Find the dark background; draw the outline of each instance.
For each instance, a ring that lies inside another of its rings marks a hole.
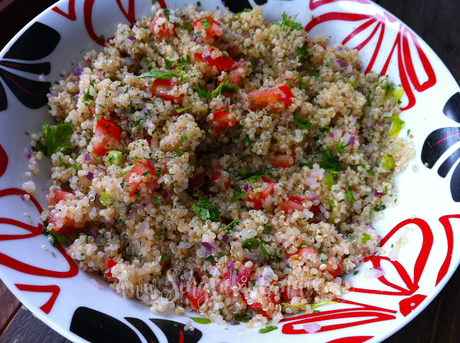
[[[374,0],[378,4],[400,19],[417,33],[430,46],[446,65],[458,83],[460,79],[460,0]],[[457,271],[447,285],[433,302],[417,317],[402,329],[384,342],[389,343],[413,342],[418,343],[460,343],[460,270]],[[21,309],[21,305],[3,284],[0,279],[0,343],[27,343],[32,342],[55,343],[71,343],[34,317],[31,312]],[[38,14],[56,1],[50,0],[0,0],[0,49],[26,24]]]

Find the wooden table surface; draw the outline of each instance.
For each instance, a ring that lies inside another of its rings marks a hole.
[[[434,50],[452,73],[456,80],[460,83],[460,0],[373,0],[378,4],[392,13],[404,22],[424,39]],[[420,343],[424,342],[456,343],[460,342],[460,268],[435,300],[417,317],[401,330],[383,342],[390,343],[411,342]],[[21,304],[9,291],[0,280],[0,343],[53,343],[70,342],[34,317],[32,313],[22,308]],[[0,0],[0,50],[23,26],[55,1],[51,0]]]

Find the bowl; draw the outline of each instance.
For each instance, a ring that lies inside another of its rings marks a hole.
[[[0,53],[0,277],[18,299],[45,323],[74,342],[123,342],[160,341],[209,342],[266,341],[357,342],[379,342],[403,327],[429,304],[444,286],[460,263],[459,238],[454,233],[460,222],[457,208],[460,201],[460,169],[458,149],[460,138],[460,95],[458,85],[435,53],[411,30],[389,13],[367,0],[256,1],[262,6],[267,20],[281,20],[281,14],[298,15],[296,20],[304,25],[312,37],[319,34],[331,37],[331,44],[342,42],[349,47],[359,49],[364,73],[372,70],[387,75],[404,89],[401,118],[405,123],[402,133],[415,145],[416,155],[405,172],[399,175],[396,181],[398,188],[397,207],[386,209],[384,219],[374,224],[383,239],[381,244],[385,253],[367,258],[354,275],[349,273],[345,278],[353,283],[353,288],[335,304],[323,305],[318,313],[288,316],[271,332],[260,334],[257,328],[247,329],[244,325],[224,327],[212,324],[194,323],[195,331],[187,330],[185,324],[193,312],[178,316],[168,313],[153,312],[137,301],[120,298],[97,276],[82,272],[61,246],[54,247],[42,233],[43,223],[39,216],[46,203],[45,193],[50,164],[47,160],[40,161],[42,173],[34,178],[38,193],[26,201],[22,184],[30,180],[24,176],[28,168],[27,148],[31,145],[29,134],[40,130],[43,122],[53,123],[46,107],[46,95],[51,85],[60,79],[63,72],[72,72],[87,50],[101,50],[105,37],[113,36],[117,23],[130,23],[143,16],[152,16],[152,1],[132,0],[112,3],[76,0],[65,0],[54,5],[27,25]],[[230,10],[236,13],[252,6],[247,1],[227,1]],[[199,9],[215,11],[224,7],[220,1],[203,1]],[[376,278],[366,278],[365,270],[381,266],[386,273]],[[161,7],[182,8],[188,1],[161,1]],[[309,333],[305,329],[305,324],[320,326],[319,332]],[[394,250],[395,245],[399,247],[396,261]],[[440,199],[435,205],[431,199]]]

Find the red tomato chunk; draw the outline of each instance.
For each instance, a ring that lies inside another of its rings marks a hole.
[[[171,94],[171,90],[175,87],[177,87],[180,85],[178,83],[170,80],[167,80],[155,79],[151,87],[151,92],[152,96],[155,96],[161,98],[166,101],[171,101],[181,106],[182,102],[182,96],[176,96]]]
[[[136,161],[133,168],[129,173],[124,176],[124,179],[126,182],[130,196],[134,196],[138,193],[140,184],[150,185],[154,188],[156,188],[157,183],[156,181],[157,179],[155,166],[150,163],[146,161]]]
[[[184,295],[188,298],[191,304],[195,309],[199,309],[208,299],[209,297],[209,293],[201,288],[193,285],[194,286],[188,287],[184,290]]]
[[[195,58],[197,61],[204,62],[210,66],[213,67],[215,66],[219,72],[230,69],[231,68],[235,65],[235,61],[231,58],[223,55],[218,57],[214,59],[210,56],[204,57],[204,53],[195,53]],[[213,48],[208,51],[211,55],[214,50],[217,50]]]
[[[233,268],[233,264],[229,269],[229,270],[224,276],[219,284],[218,284],[216,289],[218,293],[225,294],[229,294],[233,293],[234,289],[232,289],[236,286],[238,287],[238,291],[247,286],[249,281],[249,278],[251,274],[253,266],[251,262],[246,262],[246,264],[242,264],[238,269]]]
[[[152,21],[149,25],[149,26],[153,33],[157,34],[162,37],[166,38],[174,34],[174,28],[172,29],[169,28],[170,23],[164,14],[165,13],[159,13]]]
[[[68,216],[62,217],[58,215],[59,211],[57,210],[51,210],[49,217],[49,223],[54,225],[53,231],[60,233],[67,233],[75,228],[75,224],[74,220],[67,217]],[[61,201],[66,201],[75,198],[74,192],[65,191],[61,190],[56,190],[54,193],[54,198],[50,199],[49,205],[53,206],[57,205]]]
[[[221,172],[217,171],[213,175],[210,180],[210,183],[211,187],[214,187],[220,190],[224,191],[230,188],[231,187],[231,183],[228,177],[224,176]]]
[[[289,106],[293,103],[292,99],[294,96],[288,86],[284,85],[276,88],[272,90],[262,91],[255,91],[248,93],[247,98],[250,103],[250,108],[254,110],[263,108],[267,106],[279,106],[280,103],[285,106]]]
[[[224,108],[214,113],[214,117],[210,123],[214,129],[214,132],[217,133],[225,129],[232,127],[238,122],[236,118],[234,117],[229,118],[231,113],[232,113],[228,108]]]
[[[217,38],[223,34],[223,32],[220,28],[220,24],[211,17],[213,16],[209,16],[205,19],[201,19],[195,20],[193,24],[194,26],[194,31],[197,35],[201,37],[205,43],[209,44],[213,38]]]
[[[105,120],[100,120],[96,121],[95,133],[95,137],[93,143],[93,150],[94,154],[101,156],[105,155],[106,152],[117,148],[121,140],[120,129],[119,127]]]

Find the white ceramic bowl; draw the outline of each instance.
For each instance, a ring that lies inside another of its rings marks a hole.
[[[285,342],[378,342],[391,335],[417,315],[440,292],[460,262],[460,237],[454,228],[459,228],[460,174],[459,154],[460,128],[460,97],[458,85],[437,56],[419,37],[390,14],[366,0],[227,1],[233,11],[239,11],[251,5],[262,4],[267,20],[279,20],[283,11],[290,15],[299,14],[296,20],[306,25],[312,36],[319,34],[332,36],[331,43],[345,42],[348,47],[359,48],[365,71],[372,69],[386,75],[404,88],[402,119],[406,122],[402,135],[409,131],[417,152],[408,169],[397,178],[399,206],[385,210],[385,218],[375,225],[383,239],[382,244],[386,254],[370,258],[360,266],[360,274],[345,277],[353,282],[354,288],[335,305],[324,306],[319,313],[289,317],[277,325],[278,329],[263,335],[256,329],[246,329],[242,325],[225,327],[194,323],[195,331],[184,331],[184,325],[190,313],[180,316],[153,312],[135,300],[125,300],[118,296],[100,279],[98,288],[91,282],[96,276],[81,272],[60,246],[54,249],[42,233],[41,208],[46,206],[45,191],[49,173],[44,172],[34,179],[39,193],[29,201],[22,201],[23,189],[28,162],[23,150],[30,145],[30,138],[25,134],[39,131],[44,121],[53,122],[46,108],[46,94],[51,84],[59,79],[62,71],[71,72],[87,50],[102,48],[95,42],[102,36],[111,37],[118,22],[128,23],[145,15],[152,15],[151,0],[100,1],[64,0],[41,14],[19,33],[0,54],[0,277],[15,295],[44,322],[74,342],[198,342]],[[362,270],[381,265],[386,273],[377,279],[365,279]],[[397,241],[406,238],[408,242],[399,252],[397,261],[391,261],[388,255]],[[217,10],[224,7],[220,1],[202,1],[201,9]],[[310,335],[303,328],[304,323],[319,323],[322,330]],[[188,1],[165,1],[168,7],[183,7]],[[43,160],[41,170],[46,171],[50,163]]]

